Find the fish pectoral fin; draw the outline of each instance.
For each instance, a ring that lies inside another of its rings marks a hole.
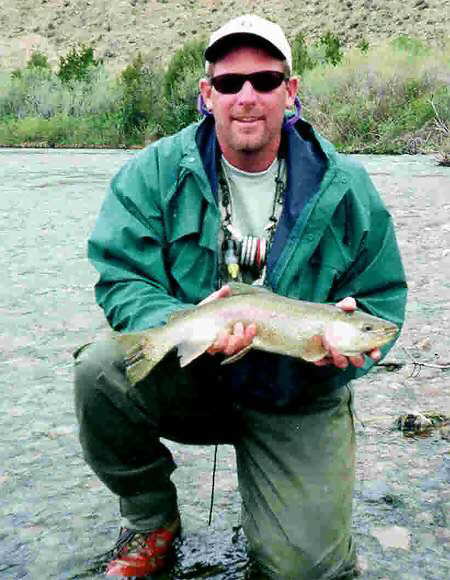
[[[186,366],[205,352],[211,345],[211,341],[200,343],[201,342],[185,341],[177,345],[177,348],[180,365],[182,367]]]
[[[306,361],[310,362],[314,362],[321,359],[327,355],[327,351],[323,344],[322,337],[319,335],[315,335],[302,345],[302,358]]]
[[[248,345],[248,346],[244,348],[235,354],[228,357],[224,359],[221,363],[221,365],[224,365],[233,363],[239,360],[245,356],[252,348],[252,345]]]
[[[189,306],[190,307],[183,308],[179,310],[177,310],[171,313],[168,318],[168,322],[180,321],[192,315],[192,313],[193,307]]]

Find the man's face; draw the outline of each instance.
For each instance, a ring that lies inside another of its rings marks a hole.
[[[281,137],[281,127],[285,110],[292,107],[297,90],[298,82],[296,78],[292,78],[287,82],[282,82],[280,86],[269,92],[259,92],[255,90],[249,80],[245,81],[240,91],[234,94],[223,94],[218,91],[205,79],[200,82],[200,89],[206,105],[214,114],[217,137],[224,156],[233,164],[244,169],[254,167],[253,171],[258,171],[270,165],[277,153]],[[261,71],[283,71],[283,63],[260,48],[240,47],[228,54],[214,65],[214,77],[219,75],[233,73],[248,74]]]

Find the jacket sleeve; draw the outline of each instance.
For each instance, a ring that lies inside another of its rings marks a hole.
[[[401,328],[404,322],[407,294],[407,287],[406,278],[395,233],[393,221],[391,216],[381,200],[378,193],[366,172],[362,171],[359,175],[356,186],[356,194],[366,192],[368,196],[361,196],[361,201],[370,206],[369,220],[359,242],[359,247],[351,265],[338,282],[333,298],[336,302],[347,296],[353,296],[356,300],[359,308],[371,314],[393,322]],[[348,369],[349,378],[357,378],[365,374],[375,364],[371,359],[367,359],[365,366],[361,369]],[[392,347],[395,340],[380,348],[384,357]]]
[[[165,264],[165,237],[163,215],[158,188],[157,164],[154,158],[146,157],[145,161],[155,166],[144,174],[140,165],[141,160],[137,156],[122,168],[112,181],[88,243],[88,257],[100,275],[95,288],[96,300],[103,309],[108,322],[115,330],[126,331],[136,331],[160,325],[166,322],[171,313],[190,306],[172,297],[170,277]],[[154,176],[150,184],[148,175]]]

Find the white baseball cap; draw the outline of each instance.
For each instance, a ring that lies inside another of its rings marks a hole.
[[[253,36],[263,40],[274,48],[281,58],[286,60],[290,70],[292,70],[292,54],[290,46],[283,31],[280,26],[256,15],[243,15],[229,21],[211,35],[208,46],[205,52],[206,66],[206,71],[210,62],[215,62],[221,47],[223,46],[224,40],[234,35]]]

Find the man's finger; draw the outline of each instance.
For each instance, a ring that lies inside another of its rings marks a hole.
[[[323,358],[313,362],[313,364],[319,367],[330,365],[332,362],[332,361],[329,357],[325,357]]]
[[[239,322],[234,325],[232,332],[228,335],[227,339],[227,343],[223,350],[224,354],[228,355],[232,355],[242,348],[242,344],[244,339],[244,329],[242,323]]]
[[[257,333],[257,328],[256,323],[251,323],[246,327],[244,332],[247,345],[250,344],[255,337]]]
[[[226,286],[223,286],[218,290],[212,293],[199,303],[199,305],[205,304],[218,299],[225,298],[230,296],[232,292],[230,286],[228,285],[224,285]]]
[[[349,357],[349,360],[352,365],[358,368],[362,368],[360,367],[364,366],[365,360],[363,356],[362,355],[360,356],[353,356]]]
[[[351,312],[357,309],[357,307],[356,300],[352,297],[347,297],[337,303],[336,302],[336,307],[337,307],[345,311]]]
[[[348,364],[348,358],[343,355],[339,353],[334,349],[331,349],[330,352],[331,357],[334,365],[339,368],[343,369],[347,368]]]
[[[238,322],[234,326],[231,332],[227,330],[223,330],[219,332],[215,342],[208,348],[207,352],[210,354],[223,353],[229,356],[234,354],[246,347],[250,345],[257,332],[256,324],[252,323],[245,327],[242,322]]]
[[[382,354],[379,348],[376,348],[371,351],[368,354],[369,357],[376,362],[380,360],[382,356]]]
[[[223,349],[227,347],[228,341],[229,332],[225,330],[221,330],[218,334],[215,341],[207,350],[207,352],[211,354],[215,354],[219,352],[223,352]]]

